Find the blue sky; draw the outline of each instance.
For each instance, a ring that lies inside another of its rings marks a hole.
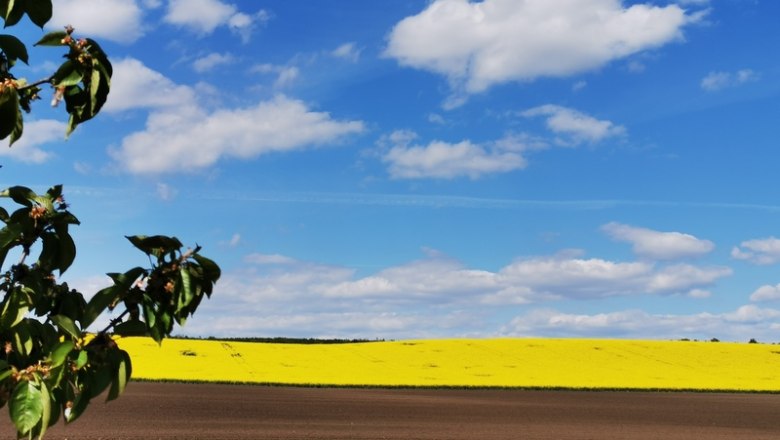
[[[71,23],[78,34],[99,40],[114,64],[112,91],[101,115],[64,140],[65,114],[42,100],[27,118],[24,138],[0,156],[2,184],[25,184],[41,190],[60,182],[81,224],[76,232],[80,256],[64,278],[88,294],[109,283],[104,274],[146,263],[122,235],[172,233],[221,264],[224,275],[214,295],[180,333],[194,335],[413,338],[516,336],[757,339],[771,342],[780,338],[780,213],[777,170],[780,108],[779,3],[768,0],[621,1],[617,0],[409,0],[389,1],[57,0],[51,29]],[[18,66],[16,75],[39,80],[55,69],[60,55],[56,49],[34,48],[30,67]],[[29,25],[22,33],[32,43],[42,32]]]

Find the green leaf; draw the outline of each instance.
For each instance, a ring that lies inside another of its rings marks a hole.
[[[10,135],[17,133],[18,135],[19,128],[17,125],[21,117],[21,110],[19,107],[19,98],[15,88],[4,86],[0,90],[0,139],[4,139]]]
[[[67,333],[74,338],[79,339],[82,335],[81,331],[71,318],[64,315],[55,315],[50,318],[59,328]]]
[[[23,319],[16,327],[13,336],[13,349],[20,355],[25,358],[29,355],[33,348],[33,340],[29,330],[29,326]]]
[[[173,251],[179,250],[183,245],[177,238],[159,235],[153,236],[126,236],[127,239],[137,248],[148,255],[153,255],[158,258]]]
[[[77,250],[76,251],[76,246],[72,237],[68,232],[67,224],[59,224],[54,226],[57,234],[58,242],[58,257],[56,267],[60,272],[60,276],[70,267],[75,259]]]
[[[93,296],[88,303],[81,323],[83,328],[88,328],[100,314],[104,311],[116,300],[120,300],[122,295],[126,293],[140,277],[146,273],[146,270],[140,267],[136,267],[122,274],[112,273],[108,274],[114,281],[115,285],[103,289]]]
[[[34,46],[62,46],[66,45],[62,41],[68,34],[64,31],[56,31],[45,34],[39,41],[34,44]]]
[[[188,307],[195,295],[191,281],[189,270],[187,267],[182,266],[179,271],[180,281],[181,282],[176,284],[181,286],[181,291],[180,296],[178,299],[179,305],[178,303],[177,312]]]
[[[31,431],[38,423],[42,417],[44,408],[43,407],[41,390],[32,382],[28,381],[22,381],[17,384],[14,390],[9,404],[10,414],[18,432],[23,435]]]
[[[204,274],[204,278],[212,282],[216,282],[220,278],[221,274],[221,270],[217,264],[212,260],[208,258],[202,256],[198,254],[194,254],[193,259],[203,268]]]
[[[0,48],[12,64],[18,59],[22,61],[26,64],[28,64],[28,54],[26,46],[19,39],[12,35],[0,35]]]
[[[5,22],[5,27],[13,26],[18,23],[21,19],[25,11],[25,2],[21,0],[8,0],[4,18]]]
[[[83,351],[80,351],[75,363],[76,369],[80,369],[84,367],[87,364],[88,360],[88,355],[87,351],[81,350]]]
[[[66,60],[58,69],[51,78],[52,85],[56,87],[65,87],[79,84],[83,78],[84,68],[79,64],[71,60]]]
[[[0,328],[5,329],[11,329],[21,322],[29,311],[29,305],[23,296],[18,293],[14,292],[8,294],[0,316]]]
[[[51,353],[50,357],[51,367],[53,368],[62,365],[66,361],[67,357],[76,345],[71,341],[67,340],[58,344]]]
[[[26,11],[28,16],[33,23],[42,28],[51,19],[53,11],[51,0],[33,0],[27,2],[27,6]]]
[[[52,412],[51,401],[51,396],[45,381],[40,382],[41,403],[42,409],[41,413],[40,426],[39,439],[42,439],[47,429],[50,424]]]
[[[22,186],[14,186],[6,189],[0,192],[0,197],[9,197],[19,204],[29,207],[33,207],[33,201],[37,196],[37,194],[29,188]]]
[[[126,352],[121,350],[117,350],[111,353],[111,357],[112,365],[115,369],[115,373],[106,401],[116,400],[124,391],[127,383],[130,377],[130,359]]]
[[[100,93],[106,88],[101,87],[103,75],[99,69],[93,67],[90,80],[90,110],[93,115],[99,111],[106,99],[107,93]],[[93,64],[98,63],[98,61],[93,59]]]

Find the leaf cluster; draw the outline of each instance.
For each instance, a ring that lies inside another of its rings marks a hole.
[[[56,106],[63,100],[69,117],[66,132],[67,137],[80,124],[93,118],[100,110],[105,103],[109,94],[113,69],[108,57],[98,43],[91,39],[76,39],[73,35],[74,28],[67,26],[64,31],[50,32],[42,37],[34,46],[61,46],[67,48],[65,60],[55,72],[47,78],[29,84],[25,78],[18,79],[12,74],[11,70],[17,61],[29,63],[29,56],[25,44],[13,35],[4,34],[0,35],[0,139],[9,138],[11,145],[21,137],[24,129],[23,112],[31,112],[31,102],[40,98],[41,85],[49,84],[54,91],[51,105]],[[51,0],[0,0],[0,13],[7,27],[18,23],[25,14],[32,22],[41,27],[51,18],[52,12]]]
[[[123,273],[108,273],[115,284],[97,292],[88,302],[82,293],[57,280],[55,272],[63,273],[70,267],[76,257],[76,248],[68,228],[79,223],[64,201],[61,186],[54,186],[41,195],[24,186],[14,186],[0,192],[0,197],[13,200],[20,207],[11,213],[0,206],[0,220],[5,224],[0,231],[0,374],[0,407],[8,404],[11,417],[20,436],[40,436],[61,417],[67,422],[77,419],[84,411],[91,400],[107,390],[107,400],[113,400],[122,393],[131,375],[131,361],[128,354],[117,346],[114,336],[148,335],[159,343],[173,331],[174,324],[182,325],[193,314],[204,297],[210,297],[221,270],[213,261],[199,254],[201,248],[185,249],[177,238],[164,236],[131,236],[126,238],[149,259],[149,267],[134,267]],[[94,334],[86,331],[105,310],[125,309],[103,329]],[[19,263],[6,265],[7,257],[15,252],[20,254]],[[34,264],[26,262],[37,253]]]

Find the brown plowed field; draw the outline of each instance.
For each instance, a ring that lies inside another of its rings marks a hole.
[[[46,439],[456,439],[484,440],[495,439],[775,439],[780,438],[780,395],[752,394],[476,390],[409,390],[270,387],[204,384],[140,383],[130,383],[124,396],[108,405],[98,401],[91,405],[84,418],[67,427],[60,424],[50,430]],[[0,437],[13,438],[7,413],[0,417]]]

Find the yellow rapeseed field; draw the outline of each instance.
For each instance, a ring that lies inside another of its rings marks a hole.
[[[733,390],[780,391],[780,345],[709,342],[570,339],[473,339],[327,344],[284,344],[168,339],[160,347],[149,338],[123,338],[118,341],[120,346],[129,352],[133,361],[133,377],[138,379],[350,386],[493,387],[536,387],[569,388]]]

